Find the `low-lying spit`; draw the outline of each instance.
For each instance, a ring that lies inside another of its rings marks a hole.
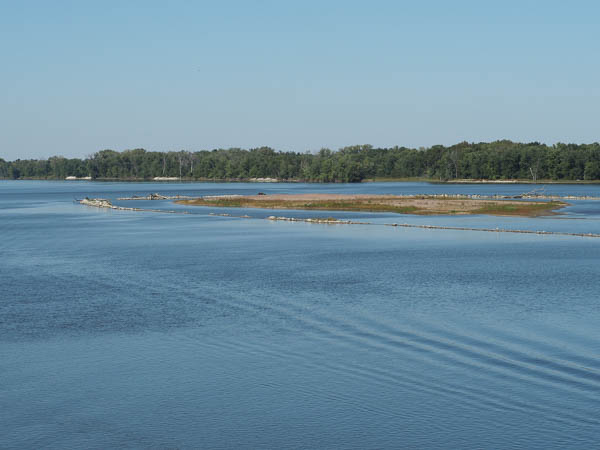
[[[556,210],[568,205],[564,202],[555,200],[551,201],[527,201],[520,199],[487,199],[464,196],[440,195],[413,195],[407,196],[379,195],[315,194],[278,194],[273,195],[206,197],[178,200],[179,204],[194,206],[229,207],[272,209],[281,209],[370,212],[382,212],[404,214],[431,215],[471,215],[480,214],[510,216],[534,216],[554,214]]]
[[[574,236],[579,237],[600,238],[600,234],[588,233],[575,233],[552,231],[526,230],[521,230],[494,228],[481,228],[459,227],[428,225],[423,225],[403,223],[375,223],[336,219],[332,217],[322,218],[299,218],[280,216],[269,216],[263,219],[271,221],[302,222],[315,224],[338,225],[358,225],[381,226],[437,230],[476,231],[480,232],[511,233],[543,235]],[[113,205],[108,199],[94,198],[87,198],[87,197],[77,202],[83,205],[99,208],[126,211],[134,211],[155,212],[177,214],[190,214],[190,211],[181,211],[158,209],[149,209],[125,207]],[[253,219],[248,215],[234,215],[227,213],[218,214],[210,212],[208,216],[221,216],[234,218]]]

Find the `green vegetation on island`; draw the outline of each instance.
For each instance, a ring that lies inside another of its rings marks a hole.
[[[403,147],[375,148],[369,145],[350,146],[334,151],[323,149],[316,153],[282,152],[266,147],[244,150],[238,148],[196,151],[158,152],[139,149],[122,151],[102,150],[84,159],[55,156],[48,159],[6,161],[0,158],[0,179],[64,179],[68,177],[89,177],[93,179],[148,180],[159,177],[193,180],[242,180],[266,178],[281,180],[319,182],[359,182],[364,180],[421,179],[431,181],[482,180],[577,181],[600,181],[600,144],[557,144],[550,146],[538,143],[517,143],[504,140],[487,143],[461,143],[448,147],[439,145],[417,149]]]
[[[273,195],[239,196],[220,196],[178,200],[175,202],[184,205],[216,207],[310,210],[342,211],[379,212],[424,215],[467,215],[479,214],[509,216],[534,216],[550,214],[568,204],[558,201],[527,201],[476,199],[465,197],[448,197],[437,195],[404,196],[388,195],[346,194],[275,194]]]

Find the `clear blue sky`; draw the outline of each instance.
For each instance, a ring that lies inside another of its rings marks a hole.
[[[88,1],[0,1],[0,158],[9,159],[62,155],[79,158],[104,148],[121,149],[143,147],[152,151],[269,145],[277,149],[302,151],[356,144],[424,146],[506,138],[520,141],[563,142],[591,142],[600,140],[600,4],[596,1],[324,1]]]

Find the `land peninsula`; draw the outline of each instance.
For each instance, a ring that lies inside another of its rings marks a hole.
[[[198,206],[307,210],[338,211],[377,212],[423,215],[472,215],[481,214],[505,216],[535,216],[555,214],[558,209],[568,205],[564,202],[556,200],[548,201],[534,201],[475,198],[464,196],[438,195],[420,195],[410,196],[355,194],[316,194],[288,194],[237,196],[215,196],[176,200],[177,204]]]

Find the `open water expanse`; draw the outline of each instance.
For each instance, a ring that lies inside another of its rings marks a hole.
[[[423,193],[516,194],[534,189],[531,185],[441,185],[421,183],[315,184],[176,183],[124,183],[0,181],[0,448],[359,448],[597,448],[600,438],[600,238],[397,228],[375,224],[401,223],[593,233],[600,233],[600,201],[576,201],[560,215],[544,218],[408,216],[403,215],[285,211],[274,214],[299,217],[337,217],[371,222],[376,225],[330,225],[263,220],[274,211],[224,210],[250,219],[214,216],[220,209],[175,206],[169,201],[116,202],[117,197],[151,193],[197,195],[317,192],[415,194]],[[192,214],[172,214],[103,210],[73,203],[84,196],[109,198],[119,205],[186,210]],[[600,185],[551,185],[545,194],[600,196]]]

